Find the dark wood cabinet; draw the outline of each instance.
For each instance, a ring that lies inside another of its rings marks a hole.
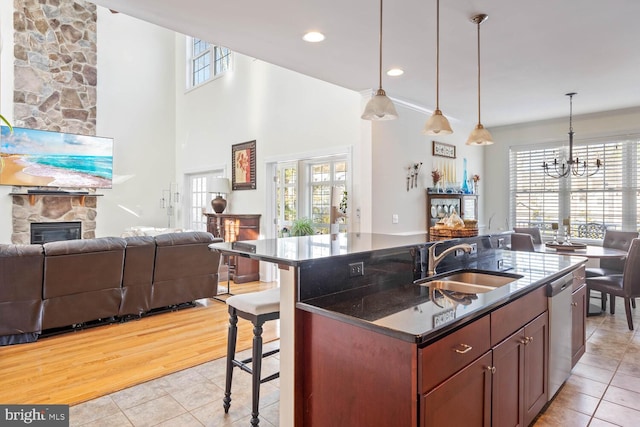
[[[449,426],[528,426],[547,403],[549,335],[547,301],[544,286],[533,291],[463,326],[429,345],[419,346],[314,313],[300,310],[302,352],[298,354],[302,392],[297,397],[302,403],[303,425],[381,425],[434,427]]]
[[[526,325],[524,329],[524,358],[524,426],[530,425],[533,420],[546,404],[548,399],[548,370],[549,334],[548,313],[546,312],[539,316],[533,321]]]
[[[206,213],[207,219],[207,231],[211,233],[216,237],[222,238],[226,242],[232,242],[248,240],[258,240],[260,231],[260,214],[226,214]],[[229,267],[228,275],[236,283],[243,283],[259,280],[259,261],[243,257],[230,256],[226,261]]]
[[[480,426],[487,427],[491,426],[492,410],[492,394],[491,390],[492,378],[492,355],[490,351],[461,370],[452,377],[422,397],[420,408],[421,412],[421,426]]]
[[[572,339],[571,345],[572,357],[572,368],[574,367],[585,352],[586,346],[586,319],[588,308],[588,303],[586,281],[586,273],[584,265],[573,272],[572,295],[572,331],[571,335]]]

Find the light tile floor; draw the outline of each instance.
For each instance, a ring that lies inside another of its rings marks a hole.
[[[570,377],[547,408],[534,423],[534,427],[587,427],[617,426],[634,427],[640,426],[640,334],[628,329],[622,298],[616,298],[616,314],[611,316],[608,312],[600,316],[587,318],[587,343],[586,352],[575,367]],[[635,330],[640,328],[640,306],[636,309],[632,309]],[[599,304],[599,300],[593,298],[593,303]]]
[[[250,418],[251,382],[250,375],[236,369],[234,373],[232,402],[229,414],[225,414],[222,405],[224,390],[225,358],[216,360],[75,406],[70,409],[71,426],[117,427],[170,426],[188,427],[193,426],[248,426]],[[617,298],[616,315],[605,314],[587,319],[587,351],[574,369],[571,376],[550,404],[534,423],[534,427],[571,427],[640,426],[640,335],[628,330],[622,300]],[[279,381],[275,380],[261,385],[260,414],[260,425],[266,427],[279,426]],[[265,376],[278,370],[279,361],[276,354],[263,362]],[[640,307],[634,311],[634,325],[640,329]],[[279,343],[264,344],[266,349]]]
[[[236,369],[234,371],[231,406],[228,414],[224,414],[223,403],[225,380],[225,357],[216,360],[77,405],[70,407],[70,426],[113,427],[143,427],[150,426],[185,427],[249,426],[251,417],[251,375]],[[261,385],[260,393],[260,426],[269,427],[279,426],[279,378]],[[279,370],[279,360],[277,354],[263,360],[262,372],[264,377]],[[279,341],[263,344],[266,351],[279,346]],[[238,359],[249,358],[251,349],[237,354]]]

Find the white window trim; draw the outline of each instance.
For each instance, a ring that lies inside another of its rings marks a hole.
[[[230,50],[229,57],[229,67],[225,70],[219,73],[215,74],[215,57],[214,55],[215,47],[224,47],[210,43],[206,53],[210,56],[210,77],[206,80],[197,84],[193,85],[193,40],[198,38],[187,36],[185,38],[186,47],[185,62],[186,69],[185,84],[185,93],[187,93],[203,86],[224,76],[233,70],[235,62],[234,57],[234,52]]]

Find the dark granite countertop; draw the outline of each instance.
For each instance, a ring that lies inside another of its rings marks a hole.
[[[336,256],[350,255],[367,252],[404,247],[413,247],[426,244],[427,238],[426,234],[394,235],[370,233],[342,233],[333,235],[329,234],[236,242],[231,243],[227,242],[210,244],[210,249],[219,251],[225,254],[233,254],[270,262],[288,265],[298,265],[303,262],[307,261],[323,259]]]
[[[503,258],[505,273],[518,275],[523,277],[487,293],[465,294],[446,292],[435,292],[433,298],[430,294],[429,287],[413,283],[409,283],[382,288],[374,286],[364,287],[315,298],[297,303],[296,308],[321,314],[342,321],[357,325],[407,341],[426,344],[500,306],[566,274],[586,262],[585,258],[577,256],[564,256],[526,252],[518,252],[504,251]]]

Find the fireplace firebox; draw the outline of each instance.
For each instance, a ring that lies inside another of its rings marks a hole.
[[[73,222],[37,222],[31,223],[31,244],[41,244],[55,241],[81,239],[81,221],[75,221]]]

